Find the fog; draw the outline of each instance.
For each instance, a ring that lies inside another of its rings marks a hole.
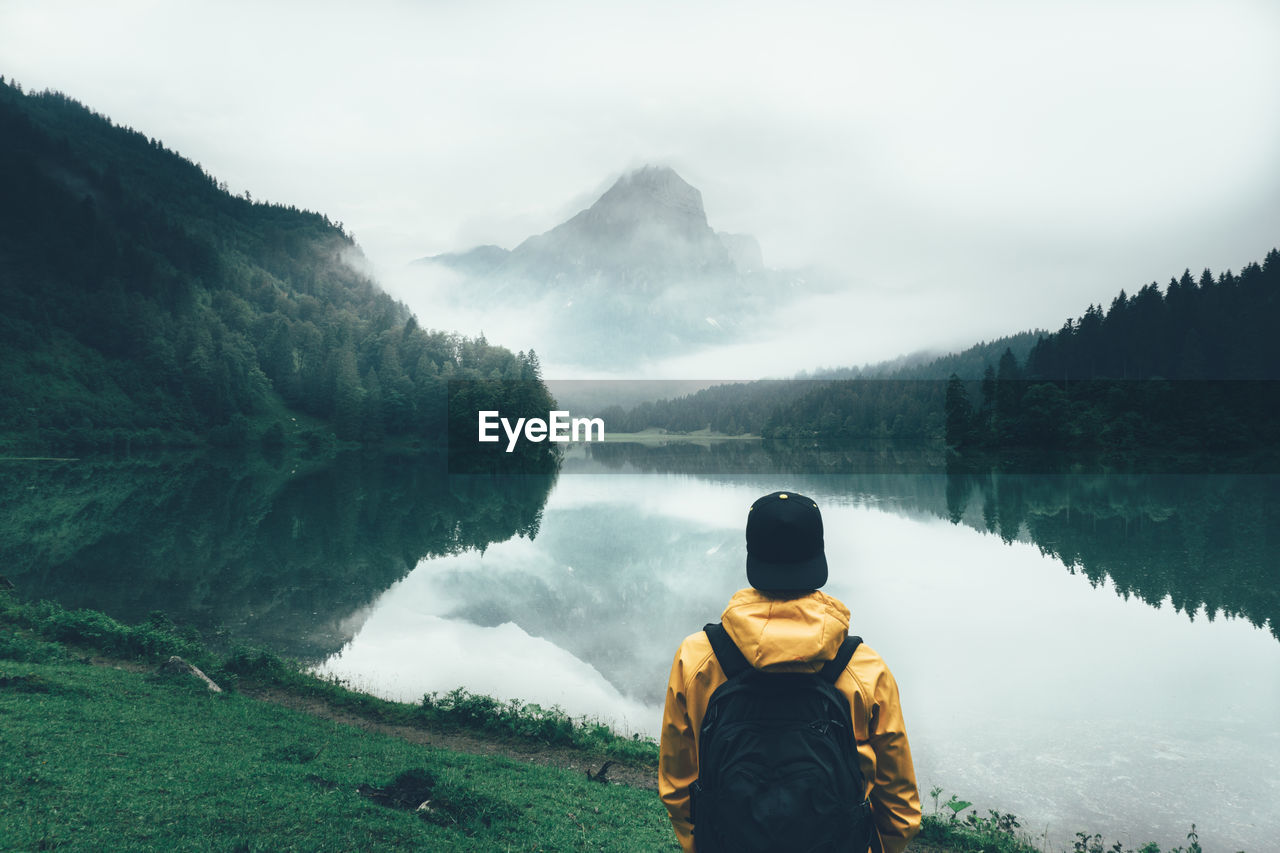
[[[713,228],[757,237],[770,267],[828,269],[843,293],[788,307],[754,348],[697,354],[644,369],[656,373],[750,375],[880,360],[925,347],[946,348],[1035,327],[1056,328],[1091,304],[1192,269],[1238,269],[1280,243],[1280,102],[1273,96],[1280,83],[1280,8],[1269,2],[904,3],[654,4],[631,8],[589,3],[232,3],[156,4],[133,0],[103,4],[73,1],[0,5],[0,72],[31,89],[56,88],[192,158],[237,193],[318,210],[345,224],[390,288],[411,259],[490,243],[509,248],[570,218],[623,172],[649,162],[670,165],[702,192]],[[538,326],[494,307],[479,317],[440,317],[463,332],[524,349]],[[808,350],[779,360],[777,350],[798,345]],[[429,306],[419,306],[425,325],[439,326]]]
[[[534,349],[539,353],[544,376],[551,379],[615,378],[722,380],[789,377],[819,368],[877,363],[898,354],[940,353],[1023,329],[1008,329],[998,315],[957,329],[954,318],[975,307],[960,293],[930,294],[926,299],[916,290],[897,291],[857,285],[842,293],[799,293],[763,318],[760,331],[728,343],[692,346],[685,352],[609,367],[587,364],[566,355],[570,350],[554,331],[556,316],[566,306],[552,297],[530,304],[504,305],[500,300],[487,308],[453,304],[441,294],[464,283],[465,277],[444,268],[405,268],[379,275],[380,282],[414,311],[422,324],[432,328],[469,330],[514,351]]]

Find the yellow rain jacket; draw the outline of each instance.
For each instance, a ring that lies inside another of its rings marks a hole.
[[[862,643],[835,685],[849,700],[861,771],[868,783],[873,815],[884,853],[900,853],[920,828],[921,805],[895,679],[878,653]],[[793,599],[777,598],[748,587],[734,594],[722,616],[722,625],[750,663],[758,669],[817,671],[824,662],[834,659],[848,632],[850,613],[846,605],[818,590]],[[698,776],[698,743],[703,715],[713,691],[727,679],[702,631],[685,638],[675,657],[668,686],[660,741],[659,792],[685,853],[696,851],[689,815],[690,788]]]

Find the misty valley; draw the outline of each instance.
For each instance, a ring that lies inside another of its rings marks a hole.
[[[1053,332],[1009,325],[987,277],[971,293],[949,255],[932,282],[873,281],[869,271],[770,267],[755,237],[713,229],[700,191],[665,164],[625,172],[557,225],[516,242],[433,254],[374,278],[379,265],[330,214],[236,194],[202,165],[56,91],[32,92],[0,76],[0,501],[0,603],[88,609],[219,652],[261,648],[356,690],[407,702],[456,691],[551,707],[640,739],[656,736],[673,652],[745,586],[743,517],[758,495],[793,488],[822,504],[832,593],[853,610],[852,630],[886,659],[899,684],[922,797],[939,788],[1020,818],[1028,836],[1062,850],[1083,830],[1135,845],[1181,845],[1193,820],[1207,849],[1272,850],[1280,815],[1280,539],[1280,249],[1258,246],[1260,260],[1144,284],[1117,267],[1090,284],[1090,305]],[[57,692],[30,673],[6,674],[37,749],[62,722],[25,699]],[[1035,270],[1018,297],[1042,299],[1063,270]],[[999,337],[983,340],[952,321],[972,311]],[[1143,251],[1152,273],[1184,261]],[[11,651],[40,648],[17,628]],[[168,791],[146,805],[170,819]],[[13,820],[59,823],[37,810]],[[448,235],[419,234],[425,252]],[[1017,268],[992,257],[990,273]]]
[[[351,453],[311,464],[286,455],[171,455],[5,464],[0,473],[6,515],[0,522],[0,550],[6,574],[23,595],[102,610],[127,622],[161,618],[194,629],[210,644],[264,646],[376,694],[409,701],[455,689],[538,703],[607,722],[625,733],[656,734],[670,656],[682,637],[714,619],[743,580],[742,516],[754,497],[785,484],[822,502],[832,572],[827,590],[850,605],[854,630],[891,663],[900,684],[922,792],[935,784],[1008,811],[1062,839],[1082,827],[1116,836],[1139,825],[1164,844],[1180,840],[1191,814],[1214,845],[1266,850],[1280,795],[1271,767],[1280,757],[1273,710],[1280,702],[1280,596],[1271,580],[1280,551],[1280,475],[1093,473],[1022,474],[948,469],[945,454],[913,447],[803,449],[792,442],[578,445],[550,475],[451,476],[441,457]]]

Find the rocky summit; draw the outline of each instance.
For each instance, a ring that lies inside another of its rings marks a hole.
[[[469,273],[539,282],[589,281],[644,288],[709,276],[724,276],[761,269],[763,265],[758,243],[751,236],[719,234],[709,226],[700,191],[667,166],[647,166],[623,175],[594,204],[550,231],[529,238],[509,253],[492,246],[427,259]]]
[[[588,210],[579,215],[584,220],[604,229],[622,232],[633,231],[647,224],[659,223],[694,234],[709,229],[703,204],[701,192],[689,184],[669,167],[647,166],[623,176]]]
[[[600,366],[630,364],[699,346],[725,343],[737,337],[776,309],[788,289],[784,274],[765,268],[758,241],[748,235],[718,233],[709,224],[701,192],[667,166],[647,166],[622,175],[590,206],[547,232],[528,238],[510,251],[491,245],[423,259],[422,263],[446,267],[462,275],[464,280],[447,284],[438,297],[469,310],[514,310],[548,318],[539,349],[559,361]]]

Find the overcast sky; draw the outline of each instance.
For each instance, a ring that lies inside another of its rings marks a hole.
[[[782,318],[813,349],[804,366],[861,363],[932,345],[953,346],[1033,327],[1056,328],[1090,304],[1190,269],[1237,269],[1280,243],[1280,5],[1272,0],[827,3],[606,2],[77,2],[0,0],[0,72],[30,89],[55,88],[195,159],[236,192],[324,212],[347,226],[386,282],[414,258],[490,242],[510,248],[588,206],[620,173],[645,163],[668,164],[701,190],[712,227],[757,235],[770,267],[821,265],[848,279],[848,300]],[[727,375],[736,361],[710,359],[681,365],[683,374]]]

